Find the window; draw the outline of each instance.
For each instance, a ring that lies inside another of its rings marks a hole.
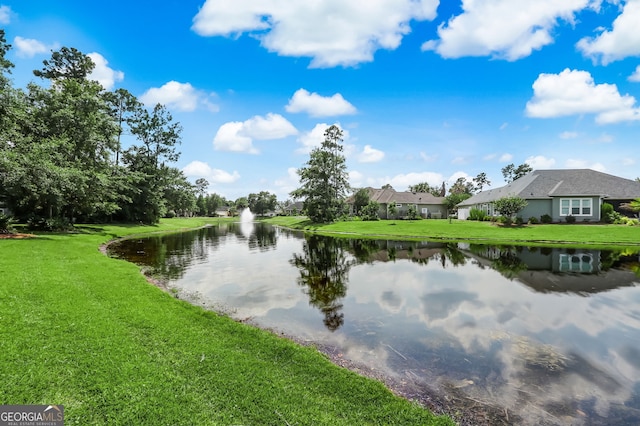
[[[584,253],[580,254],[559,254],[559,270],[562,272],[568,272],[589,273],[593,271],[593,257],[589,254]]]
[[[400,203],[396,203],[396,207],[399,208],[403,207],[402,206],[402,204]]]
[[[428,214],[428,208],[422,208],[422,214]]]
[[[575,216],[592,216],[592,199],[560,199],[560,216],[566,216],[570,215]]]

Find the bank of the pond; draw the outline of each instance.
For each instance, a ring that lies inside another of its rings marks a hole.
[[[607,224],[548,224],[516,226],[503,226],[488,222],[449,220],[416,220],[342,221],[329,224],[313,224],[305,217],[292,217],[285,216],[265,219],[268,223],[294,229],[326,235],[345,236],[352,238],[414,239],[440,241],[458,241],[525,245],[529,244],[544,245],[570,244],[575,247],[580,246],[640,246],[640,226],[611,225]]]
[[[113,225],[81,227],[78,234],[45,234],[29,239],[5,239],[0,242],[0,352],[0,400],[4,404],[63,404],[68,424],[169,424],[173,425],[188,424],[424,424],[445,425],[454,424],[448,418],[436,417],[419,406],[394,395],[378,381],[368,379],[336,366],[319,352],[181,301],[147,283],[136,265],[104,256],[97,248],[113,238],[159,231],[174,231],[218,223],[217,219],[170,219],[155,227]]]

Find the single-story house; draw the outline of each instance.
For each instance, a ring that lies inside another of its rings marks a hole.
[[[380,204],[379,217],[385,219],[389,219],[388,209],[389,205],[393,203],[397,209],[397,217],[400,218],[406,217],[410,206],[415,206],[418,214],[424,218],[447,218],[447,209],[445,203],[445,197],[436,197],[430,193],[408,192],[400,192],[396,191],[392,188],[387,188],[377,189],[369,187],[366,190],[368,191],[370,200]],[[353,212],[354,198],[353,196],[347,199],[351,212]]]
[[[502,187],[480,192],[458,204],[458,219],[467,219],[471,209],[475,208],[483,211],[489,215],[499,215],[494,209],[493,202],[500,198],[516,196],[525,199],[529,204],[517,214],[526,221],[531,217],[539,218],[548,213],[554,222],[565,221],[567,216],[574,216],[577,221],[597,222],[601,220],[601,207],[604,202],[612,204],[617,212],[621,203],[629,202],[640,197],[640,182],[588,169],[559,169],[557,170],[536,170]]]
[[[285,214],[290,216],[293,215],[298,215],[302,214],[304,203],[301,201],[296,201],[285,207],[284,210]]]

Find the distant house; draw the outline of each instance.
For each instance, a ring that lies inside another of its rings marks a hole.
[[[231,216],[230,213],[229,208],[228,206],[224,206],[222,207],[218,207],[215,211],[215,215],[218,217],[227,217]]]
[[[458,219],[467,219],[472,208],[480,209],[489,215],[497,215],[493,202],[504,197],[516,196],[527,200],[527,206],[517,214],[525,220],[531,217],[539,218],[546,214],[550,215],[554,222],[564,221],[567,216],[574,216],[577,221],[597,222],[601,220],[601,207],[604,202],[612,204],[617,212],[621,204],[640,197],[640,182],[635,181],[588,169],[567,169],[565,170],[540,170],[534,171],[502,187],[481,192],[458,204]]]
[[[389,204],[395,204],[398,212],[396,217],[401,218],[406,217],[410,206],[415,206],[418,215],[424,218],[445,218],[447,215],[447,210],[445,204],[445,197],[437,197],[429,193],[407,192],[400,192],[396,191],[392,188],[377,189],[369,187],[366,190],[368,191],[370,200],[380,204],[379,217],[385,219],[389,218],[388,210]],[[352,196],[346,200],[350,207],[350,211],[353,212],[354,197]]]
[[[285,214],[289,216],[294,215],[301,215],[303,210],[304,204],[302,201],[297,201],[285,207],[284,210]]]

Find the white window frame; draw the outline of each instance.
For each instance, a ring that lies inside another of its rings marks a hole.
[[[593,272],[593,255],[586,253],[569,254],[561,253],[558,260],[559,262],[559,271],[564,272],[590,273]]]
[[[559,205],[559,213],[561,217],[572,216],[593,216],[593,198],[561,198]],[[588,213],[585,213],[585,209],[588,209]],[[566,213],[562,210],[566,209]]]
[[[401,208],[402,206],[402,204],[400,203],[396,203],[396,208]]]
[[[428,214],[428,208],[422,208],[421,211],[422,214]]]

